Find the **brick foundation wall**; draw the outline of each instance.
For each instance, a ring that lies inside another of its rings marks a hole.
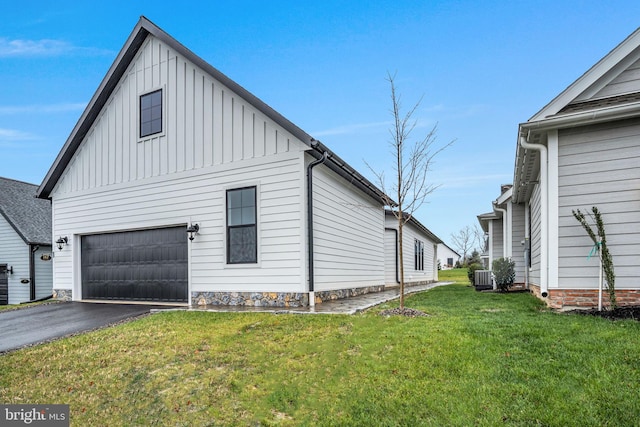
[[[540,287],[536,285],[530,285],[530,291],[538,298],[546,302],[547,306],[554,309],[578,309],[582,308],[587,309],[598,307],[598,289],[552,289],[548,290],[549,294],[547,298],[542,298],[540,294]],[[640,290],[634,290],[620,289],[616,291],[616,298],[618,306],[625,306],[640,305]],[[603,307],[610,307],[608,293],[605,288],[602,294]]]

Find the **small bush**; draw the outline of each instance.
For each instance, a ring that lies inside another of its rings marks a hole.
[[[499,258],[494,260],[492,264],[492,268],[497,288],[500,292],[507,292],[513,284],[515,280],[515,262],[508,258]]]
[[[475,271],[484,269],[483,265],[479,263],[473,263],[468,266],[468,273],[467,271],[468,276],[471,286],[475,286]]]

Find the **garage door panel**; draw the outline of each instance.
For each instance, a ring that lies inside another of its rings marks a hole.
[[[187,240],[184,226],[169,228],[123,232],[86,236],[82,236],[82,275],[83,299],[99,299],[145,301],[187,302],[188,289],[187,254]]]

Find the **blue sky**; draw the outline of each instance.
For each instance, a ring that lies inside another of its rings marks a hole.
[[[57,1],[2,2],[0,10],[0,176],[39,184],[141,14],[330,148],[373,181],[365,161],[380,171],[390,166],[389,149],[390,102],[387,72],[396,73],[396,86],[407,108],[423,97],[415,116],[418,123],[413,136],[421,137],[438,123],[437,146],[455,139],[455,143],[436,158],[429,179],[439,187],[416,214],[419,220],[446,242],[463,227],[476,224],[476,215],[490,210],[492,200],[498,196],[500,183],[511,183],[518,123],[526,121],[639,26],[640,1],[392,1],[252,2],[211,1],[191,3],[130,1],[101,2]]]

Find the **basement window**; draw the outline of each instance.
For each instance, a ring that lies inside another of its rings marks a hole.
[[[145,94],[140,96],[140,136],[141,138],[162,132],[162,88],[153,92]]]

